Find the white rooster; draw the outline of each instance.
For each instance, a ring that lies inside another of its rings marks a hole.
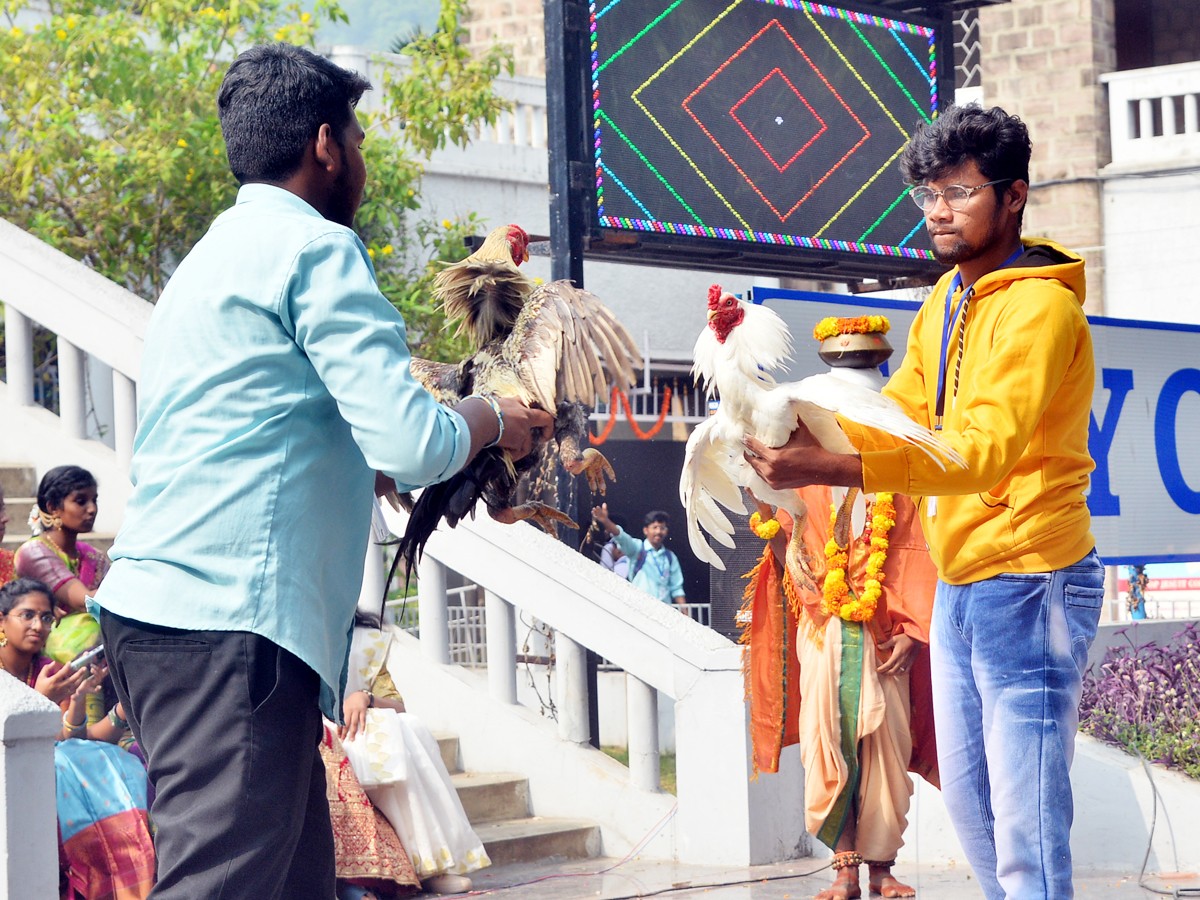
[[[733,548],[734,526],[718,504],[739,515],[747,512],[740,488],[748,488],[760,501],[785,510],[795,519],[794,536],[802,535],[807,509],[794,490],[773,490],[745,460],[743,438],[750,434],[772,449],[786,443],[798,420],[802,420],[825,450],[850,454],[856,450],[839,427],[835,414],[915,444],[943,466],[942,457],[965,468],[965,460],[925,428],[910,420],[893,401],[871,389],[851,374],[839,374],[838,370],[792,382],[777,383],[772,371],[787,372],[784,362],[791,355],[791,337],[783,320],[769,308],[743,302],[714,284],[708,295],[708,321],[694,348],[692,374],[708,393],[720,396],[717,411],[694,430],[687,443],[680,483],[680,498],[686,514],[690,545],[698,558],[723,571],[726,565],[703,537],[702,530],[726,547]],[[789,560],[811,577],[811,571],[798,546],[789,548]]]

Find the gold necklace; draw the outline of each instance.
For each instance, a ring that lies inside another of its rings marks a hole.
[[[78,548],[76,548],[77,555],[74,557],[70,557],[63,548],[59,547],[56,542],[52,541],[47,534],[43,532],[38,538],[42,542],[57,555],[74,575],[78,575],[79,561],[80,558]]]
[[[33,682],[32,678],[33,672],[33,661],[31,660],[27,671],[24,676],[19,678],[28,686],[33,687]],[[13,677],[18,677],[15,672],[9,670],[4,662],[2,654],[0,657],[0,670],[6,671]]]

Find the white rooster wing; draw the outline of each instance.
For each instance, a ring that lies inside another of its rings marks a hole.
[[[837,375],[835,372],[813,375],[799,381],[781,384],[769,393],[767,403],[771,408],[771,424],[759,438],[767,446],[776,447],[785,443],[797,418],[802,420],[825,450],[842,453],[854,453],[855,449],[838,425],[835,413],[866,427],[885,432],[920,448],[944,470],[946,460],[966,469],[966,460],[931,431],[911,420],[893,400],[864,385]]]
[[[690,545],[696,557],[720,570],[726,569],[724,563],[703,537],[701,529],[709,533],[725,547],[733,548],[734,525],[718,505],[719,503],[736,514],[743,515],[747,512],[740,489],[744,462],[740,442],[735,444],[728,439],[729,424],[719,415],[713,415],[694,429],[687,443],[680,481],[680,499],[685,512]]]

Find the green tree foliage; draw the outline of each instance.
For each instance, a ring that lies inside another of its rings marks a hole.
[[[256,43],[277,40],[311,46],[320,25],[347,20],[336,0],[303,3],[280,0],[217,0],[204,7],[189,0],[0,0],[0,214],[141,296],[155,300],[178,261],[236,195],[237,186],[228,170],[214,101],[225,69],[238,52]],[[427,223],[419,219],[421,167],[431,152],[451,142],[465,144],[477,123],[493,123],[506,104],[494,95],[491,83],[512,64],[500,49],[476,59],[465,48],[459,23],[466,0],[443,0],[436,31],[404,48],[406,62],[374,87],[384,96],[384,113],[361,114],[366,129],[369,179],[358,228],[375,261],[382,289],[407,317],[415,352],[440,359],[463,355],[442,330],[440,314],[426,300],[432,257],[455,258],[463,254],[461,238],[476,222]]]

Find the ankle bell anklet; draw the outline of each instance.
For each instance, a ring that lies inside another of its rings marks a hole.
[[[892,868],[895,864],[896,860],[894,858],[890,860],[863,860],[869,867],[884,868]]]
[[[831,864],[831,868],[836,871],[840,871],[841,869],[860,866],[864,861],[862,855],[853,851],[835,853]]]

